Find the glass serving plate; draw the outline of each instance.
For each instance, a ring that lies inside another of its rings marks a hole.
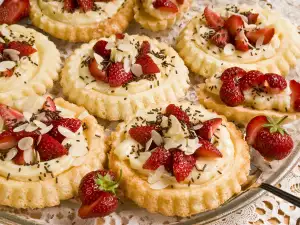
[[[5,207],[0,207],[0,223],[7,224],[20,224],[29,225],[38,224],[73,225],[78,224],[82,225],[103,224],[146,224],[199,224],[203,224],[217,220],[248,205],[266,193],[258,188],[245,191],[239,195],[232,198],[223,205],[214,210],[198,214],[188,218],[171,217],[167,217],[157,214],[152,214],[140,208],[130,201],[121,197],[121,203],[118,211],[104,218],[84,220],[77,217],[77,210],[79,206],[79,202],[75,199],[62,202],[60,206],[50,208],[33,210],[22,210]],[[287,17],[295,24],[300,24],[300,18],[298,15],[300,8],[300,0],[284,0],[257,1],[242,0],[244,1],[206,0],[195,0],[189,12],[170,30],[155,33],[144,29],[134,22],[130,26],[126,32],[130,34],[143,34],[167,43],[174,46],[176,38],[181,30],[189,20],[199,13],[200,9],[208,4],[221,5],[228,3],[233,4],[242,4],[240,3],[267,5],[278,11]],[[280,182],[292,169],[300,158],[300,120],[285,126],[293,138],[296,144],[294,150],[288,158],[282,161],[278,162],[267,163],[260,157],[256,151],[252,151],[251,171],[251,175],[256,176],[257,168],[263,172],[257,177],[253,177],[257,180],[265,182],[274,185]],[[58,47],[64,59],[74,51],[80,44],[69,43],[50,37],[49,37]],[[186,99],[194,102],[198,100],[192,86],[204,82],[202,78],[191,74],[192,84],[191,90],[187,94]],[[117,124],[117,122],[112,122],[99,120],[99,123],[107,128],[108,134]],[[300,65],[298,62],[298,66],[292,71],[288,77],[293,79],[300,80]],[[61,88],[57,82],[51,93],[57,96],[61,96]],[[23,21],[22,25],[34,28],[29,21]]]

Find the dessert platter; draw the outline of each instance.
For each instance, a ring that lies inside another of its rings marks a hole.
[[[180,0],[3,0],[0,7],[0,216],[11,222],[25,224],[196,224],[203,224],[222,218],[259,198],[264,192],[258,189],[247,189],[255,182],[263,182],[275,185],[293,168],[300,157],[299,135],[294,127],[300,121],[300,76],[297,72],[297,61],[300,57],[300,35],[297,26],[278,11],[272,2],[230,3],[224,1]]]

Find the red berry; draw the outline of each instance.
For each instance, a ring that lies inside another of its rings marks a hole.
[[[229,37],[228,31],[225,29],[221,29],[215,33],[211,38],[211,41],[217,46],[221,48],[224,48],[226,44],[228,44],[230,40]]]
[[[253,70],[248,72],[246,72],[248,73],[239,80],[239,85],[242,91],[247,90],[249,89],[263,84],[265,80],[265,78],[264,74],[259,71]]]
[[[111,87],[118,87],[123,85],[127,83],[133,79],[133,76],[131,72],[126,73],[124,69],[123,64],[122,62],[118,62],[110,65],[108,69],[108,82]]]
[[[296,112],[300,112],[300,98],[296,99],[294,102],[294,106],[293,104],[294,109]]]
[[[184,181],[189,175],[191,172],[196,162],[196,160],[194,156],[192,155],[185,155],[184,152],[183,152],[179,150],[175,150],[172,152],[173,158],[173,173],[178,183],[179,182]]]
[[[140,64],[142,68],[143,74],[152,74],[159,73],[160,71],[160,70],[156,64],[149,55],[140,55],[136,60],[135,64]]]
[[[287,83],[284,77],[281,76],[277,74],[272,73],[268,73],[264,75],[267,82],[268,86],[267,88],[268,92],[274,93],[274,94],[282,92],[287,87]]]
[[[264,45],[269,43],[273,37],[275,33],[275,29],[273,28],[265,28],[261,29],[257,29],[246,33],[246,35],[248,39],[250,42],[251,43],[255,45],[257,40],[261,37],[262,37],[263,35],[264,39],[263,43]]]
[[[156,0],[153,4],[154,8],[156,8],[163,11],[167,12],[176,13],[178,12],[178,8],[172,1],[168,0]]]
[[[101,70],[98,68],[98,64],[95,59],[92,59],[89,64],[89,70],[92,76],[97,80],[104,81],[102,82],[108,83],[108,81],[107,72],[105,70]]]
[[[210,140],[211,139],[213,135],[216,130],[221,125],[222,121],[222,119],[220,118],[215,118],[208,120],[204,122],[203,121],[202,127],[198,130],[196,130],[197,135],[202,138],[208,140]]]
[[[242,32],[239,32],[235,38],[235,43],[234,43],[236,50],[242,51],[245,52],[249,50],[249,47],[245,37],[243,34],[243,30]]]
[[[147,41],[143,41],[139,51],[139,55],[143,56],[141,55],[145,55],[149,53],[150,53],[150,49],[151,47],[149,42]]]
[[[9,128],[13,128],[13,126],[21,120],[23,119],[23,114],[18,111],[11,108],[3,104],[0,104],[0,117],[4,120],[4,124]]]
[[[58,130],[58,127],[61,126],[66,128],[71,131],[75,133],[80,127],[81,127],[82,123],[79,119],[69,118],[60,118],[62,119],[52,121],[52,123],[53,127],[49,133],[49,135],[50,135],[57,140],[57,141],[61,143],[65,138]]]
[[[264,125],[268,123],[267,117],[265,116],[257,116],[253,118],[252,118],[250,122],[248,124],[246,128],[246,136],[245,138],[247,142],[249,145],[253,145],[255,141],[256,137],[258,133],[263,127]]]
[[[17,142],[16,138],[15,138],[13,133],[12,132],[7,130],[8,131],[3,131],[0,135],[0,150],[4,150],[9,149],[15,146],[16,146]]]
[[[229,34],[233,37],[237,36],[238,33],[243,29],[244,25],[244,23],[241,17],[237,15],[232,15],[225,21],[225,25],[224,25],[227,30],[228,30]]]
[[[7,47],[8,49],[12,49],[16,50],[20,52],[20,57],[24,56],[28,56],[36,52],[37,50],[30,45],[26,43],[17,41],[13,41],[9,43]]]
[[[1,6],[0,7],[0,24],[13,24],[17,22],[23,18],[28,16],[29,14],[29,9],[30,5],[29,0],[5,0]]]
[[[246,73],[247,72],[243,69],[238,67],[232,67],[227,69],[222,73],[221,78],[222,79],[220,80],[225,81],[229,79],[235,78],[239,79],[245,75]]]
[[[222,153],[211,143],[208,141],[201,138],[199,138],[199,142],[201,145],[201,147],[200,147],[196,150],[195,155],[197,157],[206,157],[219,158],[223,157]]]
[[[187,124],[188,125],[190,124],[189,117],[185,111],[184,111],[179,107],[173,104],[171,104],[167,106],[166,111],[166,115],[168,116],[172,115],[176,117],[178,120],[183,122]]]
[[[111,50],[109,50],[105,49],[108,42],[103,40],[99,40],[94,46],[93,48],[94,52],[98,54],[104,58],[106,59],[110,58]]]
[[[92,0],[77,0],[78,3],[81,9],[85,12],[92,10],[94,5],[94,1]]]
[[[46,99],[45,103],[43,105],[43,109],[49,111],[55,112],[56,110],[56,106],[52,98],[48,96]]]
[[[77,1],[75,0],[64,0],[64,10],[71,13],[71,12],[75,12],[74,11],[77,6]]]
[[[12,160],[15,164],[20,165],[25,165],[26,163],[24,159],[24,151],[23,151],[19,149],[18,150],[18,151],[16,155]],[[26,151],[30,151],[32,150],[28,150]]]
[[[172,156],[171,153],[162,147],[158,147],[153,150],[155,151],[152,151],[151,155],[144,164],[142,169],[155,170],[159,167],[166,164]]]
[[[248,24],[256,24],[259,14],[257,13],[253,13],[249,12],[247,15],[248,20]]]
[[[234,80],[228,80],[224,82],[223,83],[220,90],[220,97],[223,102],[227,105],[232,107],[237,106],[243,103],[245,99],[243,93],[238,85]]]
[[[204,15],[208,26],[209,27],[213,29],[218,30],[224,26],[224,21],[222,17],[218,14],[212,10],[208,7],[206,7],[204,11]]]
[[[48,161],[62,156],[68,154],[68,151],[55,139],[49,135],[47,134],[43,134],[41,139],[36,149],[39,153],[41,160],[46,161]]]
[[[135,126],[137,127],[132,127],[129,131],[130,136],[135,140],[141,144],[144,145],[151,139],[151,134],[152,130],[157,130],[157,127],[155,126]]]
[[[116,39],[124,39],[125,35],[121,33],[117,33],[116,35],[115,33]]]
[[[297,99],[300,99],[300,83],[294,80],[292,80],[290,81],[291,97],[291,105],[293,109],[297,112],[300,112],[299,105],[299,100]]]
[[[7,69],[6,71],[0,72],[0,77],[11,77],[13,75],[14,71],[14,69]]]
[[[181,5],[182,4],[184,3],[184,0],[176,0],[177,3]]]

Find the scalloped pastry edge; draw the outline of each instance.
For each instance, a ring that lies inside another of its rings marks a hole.
[[[97,121],[93,116],[89,115],[83,120],[87,125],[88,129],[84,131],[88,142],[89,152],[86,156],[87,158],[83,164],[77,167],[73,167],[70,169],[53,178],[42,181],[32,182],[27,182],[11,180],[7,180],[3,177],[0,177],[0,204],[16,208],[41,208],[59,205],[61,200],[69,199],[77,195],[80,182],[83,176],[87,173],[93,170],[102,169],[105,162],[107,148],[105,141],[104,131],[102,127],[98,125]],[[79,107],[66,101],[61,98],[55,99],[55,103],[60,106],[75,112],[77,117],[85,110],[83,107]],[[95,136],[95,134],[100,135],[100,138]]]
[[[7,105],[12,106],[15,100],[21,99],[25,97],[37,94],[37,95],[41,95],[45,94],[48,90],[52,88],[54,81],[58,80],[59,76],[59,71],[61,68],[61,61],[60,54],[56,47],[54,43],[49,40],[48,37],[38,32],[33,29],[24,27],[19,25],[7,25],[12,29],[14,29],[21,33],[24,32],[28,32],[32,33],[37,40],[43,44],[41,48],[37,49],[40,58],[40,62],[38,70],[36,75],[25,84],[17,90],[13,90],[6,92],[0,93],[0,102]]]
[[[181,73],[179,71],[180,76],[173,77],[172,82],[166,84],[162,84],[159,86],[143,92],[125,96],[117,96],[100,93],[94,90],[87,90],[83,88],[78,88],[76,85],[76,80],[71,76],[69,71],[72,66],[73,57],[77,57],[80,53],[82,48],[87,48],[97,42],[93,41],[88,44],[84,44],[71,55],[66,61],[65,66],[62,71],[61,86],[62,86],[64,95],[72,102],[85,107],[89,112],[101,118],[113,121],[118,120],[125,120],[137,111],[155,104],[160,104],[166,102],[171,102],[184,97],[189,87],[189,81],[188,70],[175,50],[163,43],[161,43],[154,39],[150,39],[149,37],[143,36],[147,40],[151,40],[157,45],[162,45],[169,53],[170,51],[181,60],[183,69]]]
[[[136,3],[134,9],[134,19],[144,28],[155,32],[165,30],[173,26],[176,22],[182,18],[185,12],[187,12],[190,7],[191,3],[192,5],[192,0],[188,0],[184,1],[187,2],[181,7],[179,12],[174,16],[167,19],[159,19],[154,17],[148,13],[144,10],[142,4],[141,6],[140,0],[136,0]]]
[[[110,35],[118,33],[123,33],[128,26],[130,22],[133,18],[133,12],[134,0],[126,0],[125,4],[119,9],[117,13],[110,18],[98,23],[91,24],[85,25],[79,25],[67,24],[53,19],[43,14],[38,4],[38,0],[31,0],[30,18],[33,24],[48,33],[57,38],[65,40],[72,42],[87,42],[93,39],[110,36]]]
[[[112,133],[110,140],[111,148],[112,150],[109,155],[109,168],[116,172],[122,170],[123,174],[120,184],[121,189],[124,191],[125,196],[134,201],[136,204],[152,213],[156,213],[157,212],[167,216],[176,216],[185,217],[202,212],[214,209],[218,207],[232,197],[232,196],[241,192],[241,185],[245,183],[250,170],[250,162],[249,147],[243,139],[241,132],[237,130],[233,123],[227,122],[225,117],[221,117],[229,132],[236,150],[234,167],[231,174],[226,174],[227,178],[223,177],[209,181],[206,185],[201,187],[173,188],[167,188],[160,190],[155,190],[151,189],[147,181],[145,180],[132,169],[130,167],[127,163],[118,159],[118,158],[113,152],[117,145],[122,141],[126,124],[124,123],[119,124],[116,131]]]
[[[221,101],[219,97],[213,95],[208,93],[205,89],[205,84],[201,84],[196,87],[196,90],[199,102],[207,108],[225,116],[228,120],[237,122],[240,124],[246,125],[253,118],[260,115],[264,115],[275,119],[283,118],[282,117],[287,115],[288,117],[285,122],[285,123],[300,119],[300,113],[296,112],[297,113],[288,112],[286,113],[277,111],[269,110],[257,110],[242,106],[230,107],[226,105]]]
[[[179,54],[183,59],[190,70],[197,74],[205,77],[209,77],[213,75],[230,67],[234,67],[235,66],[243,68],[247,70],[259,70],[265,73],[276,73],[281,74],[285,76],[289,73],[290,69],[296,65],[296,60],[300,58],[300,38],[299,34],[295,31],[295,27],[287,21],[282,19],[281,20],[292,33],[298,36],[298,41],[293,41],[291,37],[286,37],[282,39],[283,44],[281,45],[280,52],[276,52],[275,56],[269,59],[264,60],[252,63],[235,63],[222,60],[216,58],[204,52],[198,48],[196,43],[191,40],[191,36],[193,27],[197,22],[198,15],[190,21],[186,27],[180,34],[177,40],[176,47]]]

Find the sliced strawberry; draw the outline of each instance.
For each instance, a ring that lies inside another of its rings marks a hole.
[[[228,31],[225,29],[221,29],[215,33],[211,38],[211,41],[217,46],[221,48],[224,48],[226,44],[228,44],[230,40],[229,37]]]
[[[78,3],[81,9],[85,12],[92,10],[94,5],[94,1],[92,0],[77,0]]]
[[[71,13],[72,11],[73,13],[76,8],[77,6],[77,1],[75,0],[64,0],[64,10]]]
[[[266,78],[263,73],[259,72],[261,71],[251,70],[253,71],[248,71],[246,75],[242,77],[239,81],[239,85],[242,91],[258,86],[263,84]]]
[[[174,150],[173,152],[172,150],[173,162],[173,172],[177,182],[179,182],[183,181],[188,177],[192,170],[195,165],[196,161],[195,157],[192,155],[186,155],[180,150]]]
[[[116,39],[124,39],[125,35],[121,33],[117,33],[116,35],[115,33]]]
[[[104,70],[100,70],[98,66],[98,64],[95,59],[92,59],[89,64],[89,70],[92,76],[97,80],[104,81],[102,82],[108,83],[108,81],[107,72]]]
[[[265,116],[256,116],[249,122],[246,128],[246,140],[249,145],[253,145],[255,141],[256,137],[258,133],[263,127],[264,125],[268,123],[267,117]]]
[[[29,9],[30,5],[29,4],[29,0],[5,0],[3,4],[0,7],[0,24],[12,24],[17,22],[23,18],[29,15]]]
[[[142,67],[143,74],[152,74],[159,73],[160,71],[160,70],[156,64],[149,55],[142,55],[137,57],[135,64],[140,64]]]
[[[259,14],[257,13],[252,13],[250,12],[247,14],[248,24],[256,24]]]
[[[272,73],[269,73],[265,74],[265,79],[267,83],[267,91],[271,93],[276,94],[282,92],[287,87],[287,83],[284,77],[281,76],[277,74]]]
[[[79,209],[78,213],[81,218],[84,219],[96,217],[103,217],[113,212],[117,209],[118,205],[118,200],[117,196],[109,192],[103,192],[96,201],[89,205],[82,205]]]
[[[11,128],[18,122],[23,119],[23,114],[18,111],[11,108],[3,104],[0,104],[0,117],[4,120],[4,124],[9,128]]]
[[[48,161],[62,156],[68,154],[68,151],[55,139],[49,135],[47,134],[43,134],[39,143],[36,149],[39,152],[41,160],[46,161]]]
[[[118,87],[123,85],[127,83],[133,79],[133,76],[131,72],[125,72],[122,62],[117,62],[112,64],[111,64],[108,69],[108,82],[111,87]]]
[[[36,141],[38,138],[40,134],[38,130],[30,132],[27,132],[23,130],[24,131],[16,132],[15,131],[14,135],[17,141],[18,141],[25,137],[31,137]]]
[[[228,80],[224,82],[223,83],[220,90],[220,97],[223,102],[227,105],[232,107],[237,106],[243,103],[245,99],[243,93],[240,88],[238,84],[232,79],[233,80]]]
[[[237,50],[245,52],[249,50],[249,46],[245,38],[245,35],[243,35],[243,31],[240,32],[240,34],[239,32],[235,38],[235,47]]]
[[[213,135],[216,130],[221,125],[222,121],[222,119],[220,118],[215,118],[208,120],[204,122],[203,121],[202,127],[198,130],[196,130],[197,135],[202,138],[208,140],[210,140],[211,139]]]
[[[177,3],[181,5],[182,4],[184,3],[184,0],[176,0]]]
[[[273,37],[275,33],[275,29],[273,28],[265,28],[261,29],[257,29],[246,33],[246,35],[250,43],[255,44],[258,39],[263,36],[264,38],[263,44],[268,44],[271,40]]]
[[[4,43],[0,43],[0,52],[2,55],[4,48],[5,50],[5,44]],[[0,34],[0,36],[1,36],[1,35]]]
[[[204,15],[208,26],[209,27],[213,29],[217,30],[223,27],[224,25],[224,21],[222,17],[218,14],[212,10],[207,6],[204,11]]]
[[[151,134],[152,130],[157,130],[157,127],[155,126],[135,126],[137,127],[132,127],[129,131],[130,136],[135,140],[141,144],[144,145],[151,139]]]
[[[153,4],[154,8],[158,9],[162,11],[174,13],[177,13],[179,9],[178,9],[177,5],[172,2],[173,1],[167,0],[155,0],[155,2]]]
[[[8,49],[12,49],[16,50],[20,52],[20,57],[24,56],[28,56],[36,52],[37,50],[27,43],[18,41],[13,41],[9,43],[7,47]]]
[[[0,77],[11,77],[13,75],[14,71],[15,70],[11,69],[9,71],[9,69],[5,71],[0,73]]]
[[[149,42],[147,41],[143,41],[139,51],[139,55],[145,55],[149,53],[150,53],[150,49],[151,47]]]
[[[222,153],[211,143],[208,141],[201,138],[199,138],[199,142],[201,145],[201,147],[200,147],[196,150],[195,155],[197,157],[206,157],[219,158],[223,157]]]
[[[300,100],[300,83],[294,80],[292,80],[290,81],[291,97],[291,105],[293,109],[297,112],[300,112],[299,102]]]
[[[106,59],[110,58],[111,50],[107,50],[106,47],[106,46],[108,42],[103,40],[99,40],[94,46],[93,48],[94,52],[98,54],[104,58]]]
[[[24,165],[26,164],[24,158],[24,151],[23,151],[19,149],[18,150],[17,154],[12,160],[13,162],[18,165]]]
[[[152,151],[151,155],[144,164],[142,169],[155,170],[159,167],[166,164],[171,157],[172,157],[171,153],[162,147],[158,147],[153,150],[155,151]]]
[[[246,71],[244,69],[237,67],[232,67],[227,69],[222,73],[221,78],[222,79],[220,80],[225,81],[229,79],[236,79],[238,80],[246,74]]]
[[[66,128],[74,133],[78,131],[82,124],[81,120],[73,118],[60,118],[62,119],[52,121],[52,123],[53,127],[49,133],[49,134],[59,142],[61,143],[65,138],[65,136],[64,136],[59,132],[58,127],[61,126],[65,128]]]
[[[49,95],[46,99],[45,103],[44,103],[42,108],[45,110],[55,112],[56,110],[56,106],[53,100]]]
[[[9,149],[17,145],[17,141],[16,139],[11,131],[3,131],[0,135],[0,150],[4,150]]]
[[[186,112],[185,112],[179,107],[173,104],[169,104],[166,109],[166,114],[167,116],[174,115],[178,120],[183,122],[189,125],[190,123],[189,117]]]
[[[224,26],[228,31],[231,36],[234,37],[243,29],[244,25],[244,23],[241,17],[236,15],[231,15],[226,21]]]

